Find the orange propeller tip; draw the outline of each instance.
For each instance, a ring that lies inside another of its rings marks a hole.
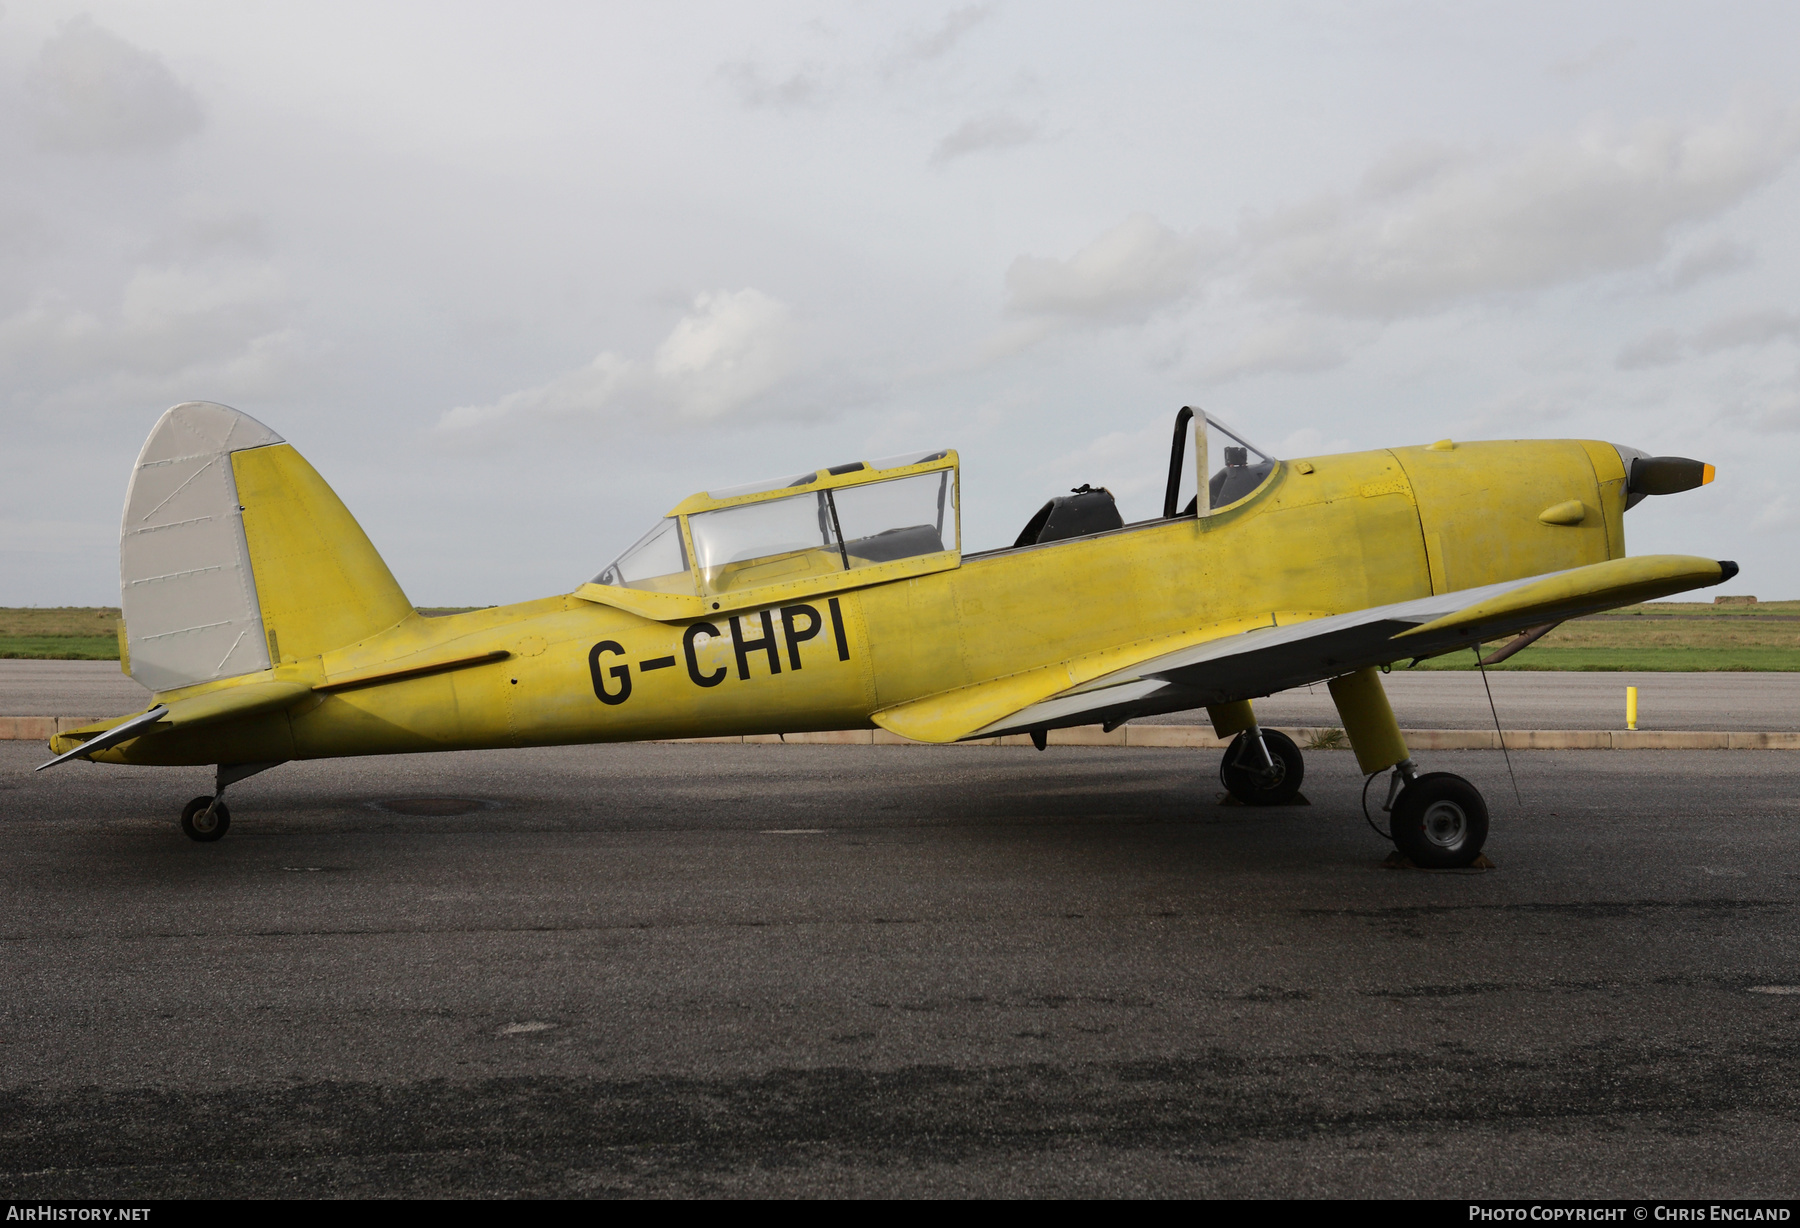
[[[1710,464],[1703,464],[1703,470],[1702,485],[1711,483],[1714,479],[1715,475],[1715,467]]]

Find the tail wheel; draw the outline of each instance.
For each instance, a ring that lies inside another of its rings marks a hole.
[[[221,839],[230,827],[230,812],[222,801],[215,802],[212,797],[203,796],[192,799],[183,810],[180,821],[181,829],[190,839],[200,842],[212,842]]]
[[[1231,796],[1246,805],[1281,805],[1292,801],[1299,791],[1304,773],[1301,751],[1291,739],[1277,730],[1263,729],[1262,737],[1274,764],[1265,763],[1261,750],[1248,732],[1240,733],[1226,749],[1220,767],[1220,781]]]
[[[1416,865],[1427,868],[1458,868],[1470,865],[1480,854],[1489,831],[1489,814],[1481,793],[1468,781],[1451,773],[1431,773],[1415,777],[1401,792],[1391,811],[1391,834],[1399,850]]]

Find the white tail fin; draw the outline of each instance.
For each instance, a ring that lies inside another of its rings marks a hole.
[[[130,671],[135,679],[155,692],[268,669],[270,658],[229,453],[283,442],[280,436],[248,416],[217,403],[189,402],[170,408],[153,428],[138,458],[129,484],[121,529],[121,606],[127,634]]]

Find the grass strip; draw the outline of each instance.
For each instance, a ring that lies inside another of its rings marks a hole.
[[[1800,649],[1745,646],[1728,647],[1682,646],[1579,647],[1535,645],[1488,669],[1494,671],[1658,672],[1800,672]],[[1461,652],[1418,663],[1417,671],[1472,671],[1476,668],[1472,652]]]
[[[0,659],[119,660],[119,652],[116,634],[102,636],[46,635],[0,635]]]

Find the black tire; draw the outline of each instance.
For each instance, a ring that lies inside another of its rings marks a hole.
[[[214,804],[212,797],[202,796],[191,800],[183,810],[180,821],[182,831],[192,840],[199,842],[213,842],[219,840],[227,833],[230,823],[230,813],[222,801]],[[212,808],[210,816],[204,816],[209,804]]]
[[[1391,811],[1390,830],[1398,850],[1419,867],[1438,869],[1460,868],[1472,864],[1480,854],[1489,830],[1489,814],[1481,793],[1468,781],[1451,773],[1431,773],[1415,777],[1401,792]]]
[[[1276,730],[1263,729],[1263,740],[1275,762],[1273,772],[1263,763],[1261,754],[1248,732],[1240,733],[1225,751],[1220,768],[1220,780],[1231,796],[1246,805],[1281,805],[1292,801],[1299,791],[1305,773],[1301,752],[1293,740]]]

